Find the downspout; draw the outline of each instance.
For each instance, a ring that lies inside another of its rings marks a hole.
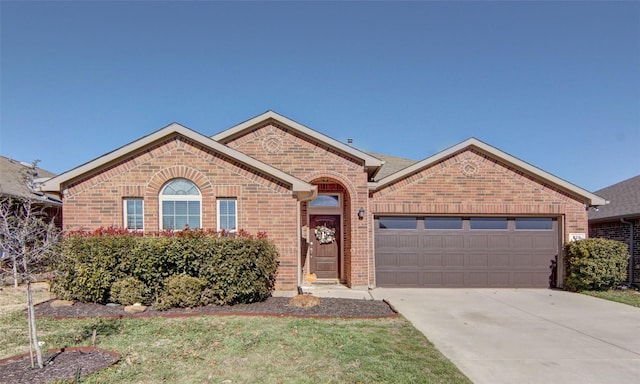
[[[629,251],[630,255],[628,268],[629,284],[631,286],[634,282],[633,272],[634,268],[634,221],[628,221],[621,217],[620,221],[621,223],[630,225],[630,240]]]

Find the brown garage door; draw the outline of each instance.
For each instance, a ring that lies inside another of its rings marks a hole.
[[[558,253],[558,226],[555,218],[419,217],[378,217],[375,221],[375,239],[376,283],[378,287],[549,287],[550,265]]]

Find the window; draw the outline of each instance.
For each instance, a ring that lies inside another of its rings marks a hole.
[[[553,230],[553,218],[515,218],[515,230]]]
[[[164,230],[170,229],[179,230],[183,229],[188,225],[189,228],[201,228],[201,195],[196,185],[190,181],[185,179],[174,179],[165,186],[162,190],[159,198],[160,202],[161,228]]]
[[[217,209],[218,215],[217,219],[218,225],[218,231],[223,230],[232,232],[237,230],[237,203],[235,198],[222,198],[217,200]]]
[[[417,229],[417,221],[415,217],[379,217],[379,225],[380,229]]]
[[[123,202],[124,218],[124,228],[132,230],[143,230],[143,218],[144,214],[143,207],[143,199],[139,198],[125,198]]]
[[[340,206],[340,202],[339,195],[319,195],[318,197],[309,203],[311,207],[338,207]]]
[[[507,230],[507,219],[505,218],[470,218],[470,229],[475,230]]]
[[[462,218],[458,217],[428,217],[424,219],[425,229],[430,230],[458,230],[462,229]]]

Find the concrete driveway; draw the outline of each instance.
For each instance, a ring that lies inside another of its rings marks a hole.
[[[419,330],[449,359],[476,384],[525,383],[640,383],[640,309],[569,292],[539,289],[392,289],[378,288],[371,292],[375,299],[386,299]]]

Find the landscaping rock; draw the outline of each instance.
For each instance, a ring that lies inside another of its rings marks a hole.
[[[51,307],[68,307],[73,306],[74,302],[73,301],[65,300],[53,300],[50,304]]]
[[[136,304],[124,307],[124,311],[132,314],[145,312],[147,308],[146,306],[138,304],[138,306],[136,302]]]
[[[301,294],[303,295],[298,295],[294,297],[289,301],[289,305],[302,308],[311,308],[320,305],[320,299],[314,296],[307,294]]]

